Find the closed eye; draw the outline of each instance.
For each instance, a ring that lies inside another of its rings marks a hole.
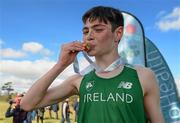
[[[101,29],[93,29],[97,32],[101,32],[105,29],[99,28]]]

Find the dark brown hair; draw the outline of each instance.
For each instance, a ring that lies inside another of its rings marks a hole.
[[[112,28],[112,32],[114,32],[115,29],[120,26],[124,26],[124,21],[123,16],[120,10],[110,7],[100,6],[96,6],[98,7],[94,7],[89,10],[83,15],[82,20],[84,24],[85,24],[88,19],[89,19],[90,22],[95,21],[97,19],[101,22],[103,22],[107,24],[109,22],[111,24]]]

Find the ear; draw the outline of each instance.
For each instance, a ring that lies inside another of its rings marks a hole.
[[[119,43],[120,40],[123,34],[123,26],[118,26],[120,27],[116,28],[114,33],[115,35],[115,42]]]

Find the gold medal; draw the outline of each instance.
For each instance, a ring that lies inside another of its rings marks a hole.
[[[88,52],[90,49],[90,44],[86,43],[85,46],[85,47],[84,51]]]

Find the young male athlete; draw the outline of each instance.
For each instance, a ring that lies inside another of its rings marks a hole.
[[[159,92],[155,77],[153,73],[150,69],[139,66],[136,66],[132,68],[122,64],[110,71],[96,71],[94,70],[83,76],[77,74],[70,77],[57,87],[49,88],[49,87],[56,77],[73,62],[78,53],[85,50],[90,56],[94,56],[97,66],[103,69],[107,68],[111,63],[120,58],[118,51],[118,45],[123,33],[123,18],[121,13],[119,10],[109,7],[98,6],[91,9],[84,14],[82,19],[84,23],[83,32],[83,43],[76,41],[65,44],[61,47],[59,59],[55,65],[31,87],[27,94],[24,97],[21,102],[21,107],[26,110],[30,110],[59,102],[73,95],[80,95],[80,106],[78,118],[78,123],[147,123],[148,121],[151,123],[164,123],[160,108],[160,101]],[[86,46],[88,43],[88,49]]]

